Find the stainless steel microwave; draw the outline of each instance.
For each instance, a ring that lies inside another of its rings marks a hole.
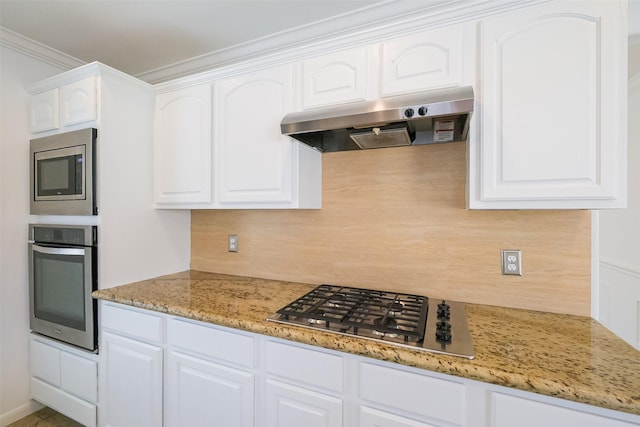
[[[97,130],[93,128],[89,128],[30,140],[30,214],[35,215],[98,215],[96,192],[96,152]]]

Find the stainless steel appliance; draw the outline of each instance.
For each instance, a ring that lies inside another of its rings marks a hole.
[[[475,357],[463,303],[430,299],[424,296],[323,284],[277,311],[266,320],[270,321],[362,338],[423,351],[459,356],[471,359]]]
[[[96,187],[96,149],[97,129],[88,128],[76,131],[30,140],[30,214],[35,215],[97,215]]]
[[[97,289],[97,226],[48,225],[32,224],[29,228],[29,284],[30,306],[30,326],[32,331],[85,349],[91,351],[97,351],[97,304],[90,294]]]
[[[377,148],[461,141],[467,138],[470,120],[474,107],[474,94],[471,86],[444,89],[393,97],[367,102],[354,103],[344,106],[316,109],[287,114],[281,121],[281,132],[324,152]]]

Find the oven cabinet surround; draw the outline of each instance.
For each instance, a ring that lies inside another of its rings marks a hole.
[[[627,177],[626,130],[627,36],[625,2],[576,2],[554,1],[493,16],[479,22],[477,107],[469,144],[468,206],[473,209],[608,208],[626,208]]]
[[[29,102],[29,128],[32,133],[36,133],[60,129],[65,129],[71,126],[97,120],[97,79],[94,75],[77,81],[66,84],[32,95]]]
[[[254,209],[321,208],[321,154],[282,135],[279,126],[281,118],[293,108],[293,70],[291,66],[284,65],[217,79],[189,87],[175,89],[157,94],[155,114],[154,183],[155,204],[157,208],[220,209]]]
[[[598,426],[627,427],[640,425],[639,417],[550,397],[325,349],[101,300],[101,346],[99,380],[99,425],[112,427],[125,426],[172,426],[205,425],[211,420],[225,420],[221,424],[229,427],[244,426],[273,427],[286,426],[435,427],[494,427],[533,426],[594,427]]]
[[[30,367],[31,371],[30,386],[32,398],[72,418],[88,427],[95,427],[97,423],[98,379],[98,356],[94,354],[61,344],[60,342],[37,335],[31,333],[30,340]]]

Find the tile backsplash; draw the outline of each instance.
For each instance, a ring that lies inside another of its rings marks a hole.
[[[323,154],[323,208],[319,210],[192,210],[191,269],[309,283],[328,283],[400,291],[478,303],[583,315],[590,315],[591,212],[586,210],[524,211],[473,211],[465,209],[465,143],[328,153]],[[521,249],[523,276],[501,276],[501,249]],[[227,252],[227,234],[239,235],[239,253]]]

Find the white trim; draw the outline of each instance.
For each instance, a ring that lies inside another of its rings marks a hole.
[[[56,67],[66,70],[72,69],[85,64],[85,62],[38,42],[28,38],[20,34],[0,26],[0,46],[2,46]]]
[[[29,400],[28,402],[6,413],[0,415],[0,426],[6,426],[23,418],[43,408],[43,405],[33,400]]]
[[[600,269],[600,245],[599,238],[600,234],[599,227],[600,222],[598,210],[592,210],[591,221],[591,293],[590,297],[591,311],[591,316],[593,319],[600,320]]]
[[[605,267],[609,269],[634,278],[640,280],[640,271],[630,266],[626,266],[612,261],[604,260],[600,260],[600,264]]]

